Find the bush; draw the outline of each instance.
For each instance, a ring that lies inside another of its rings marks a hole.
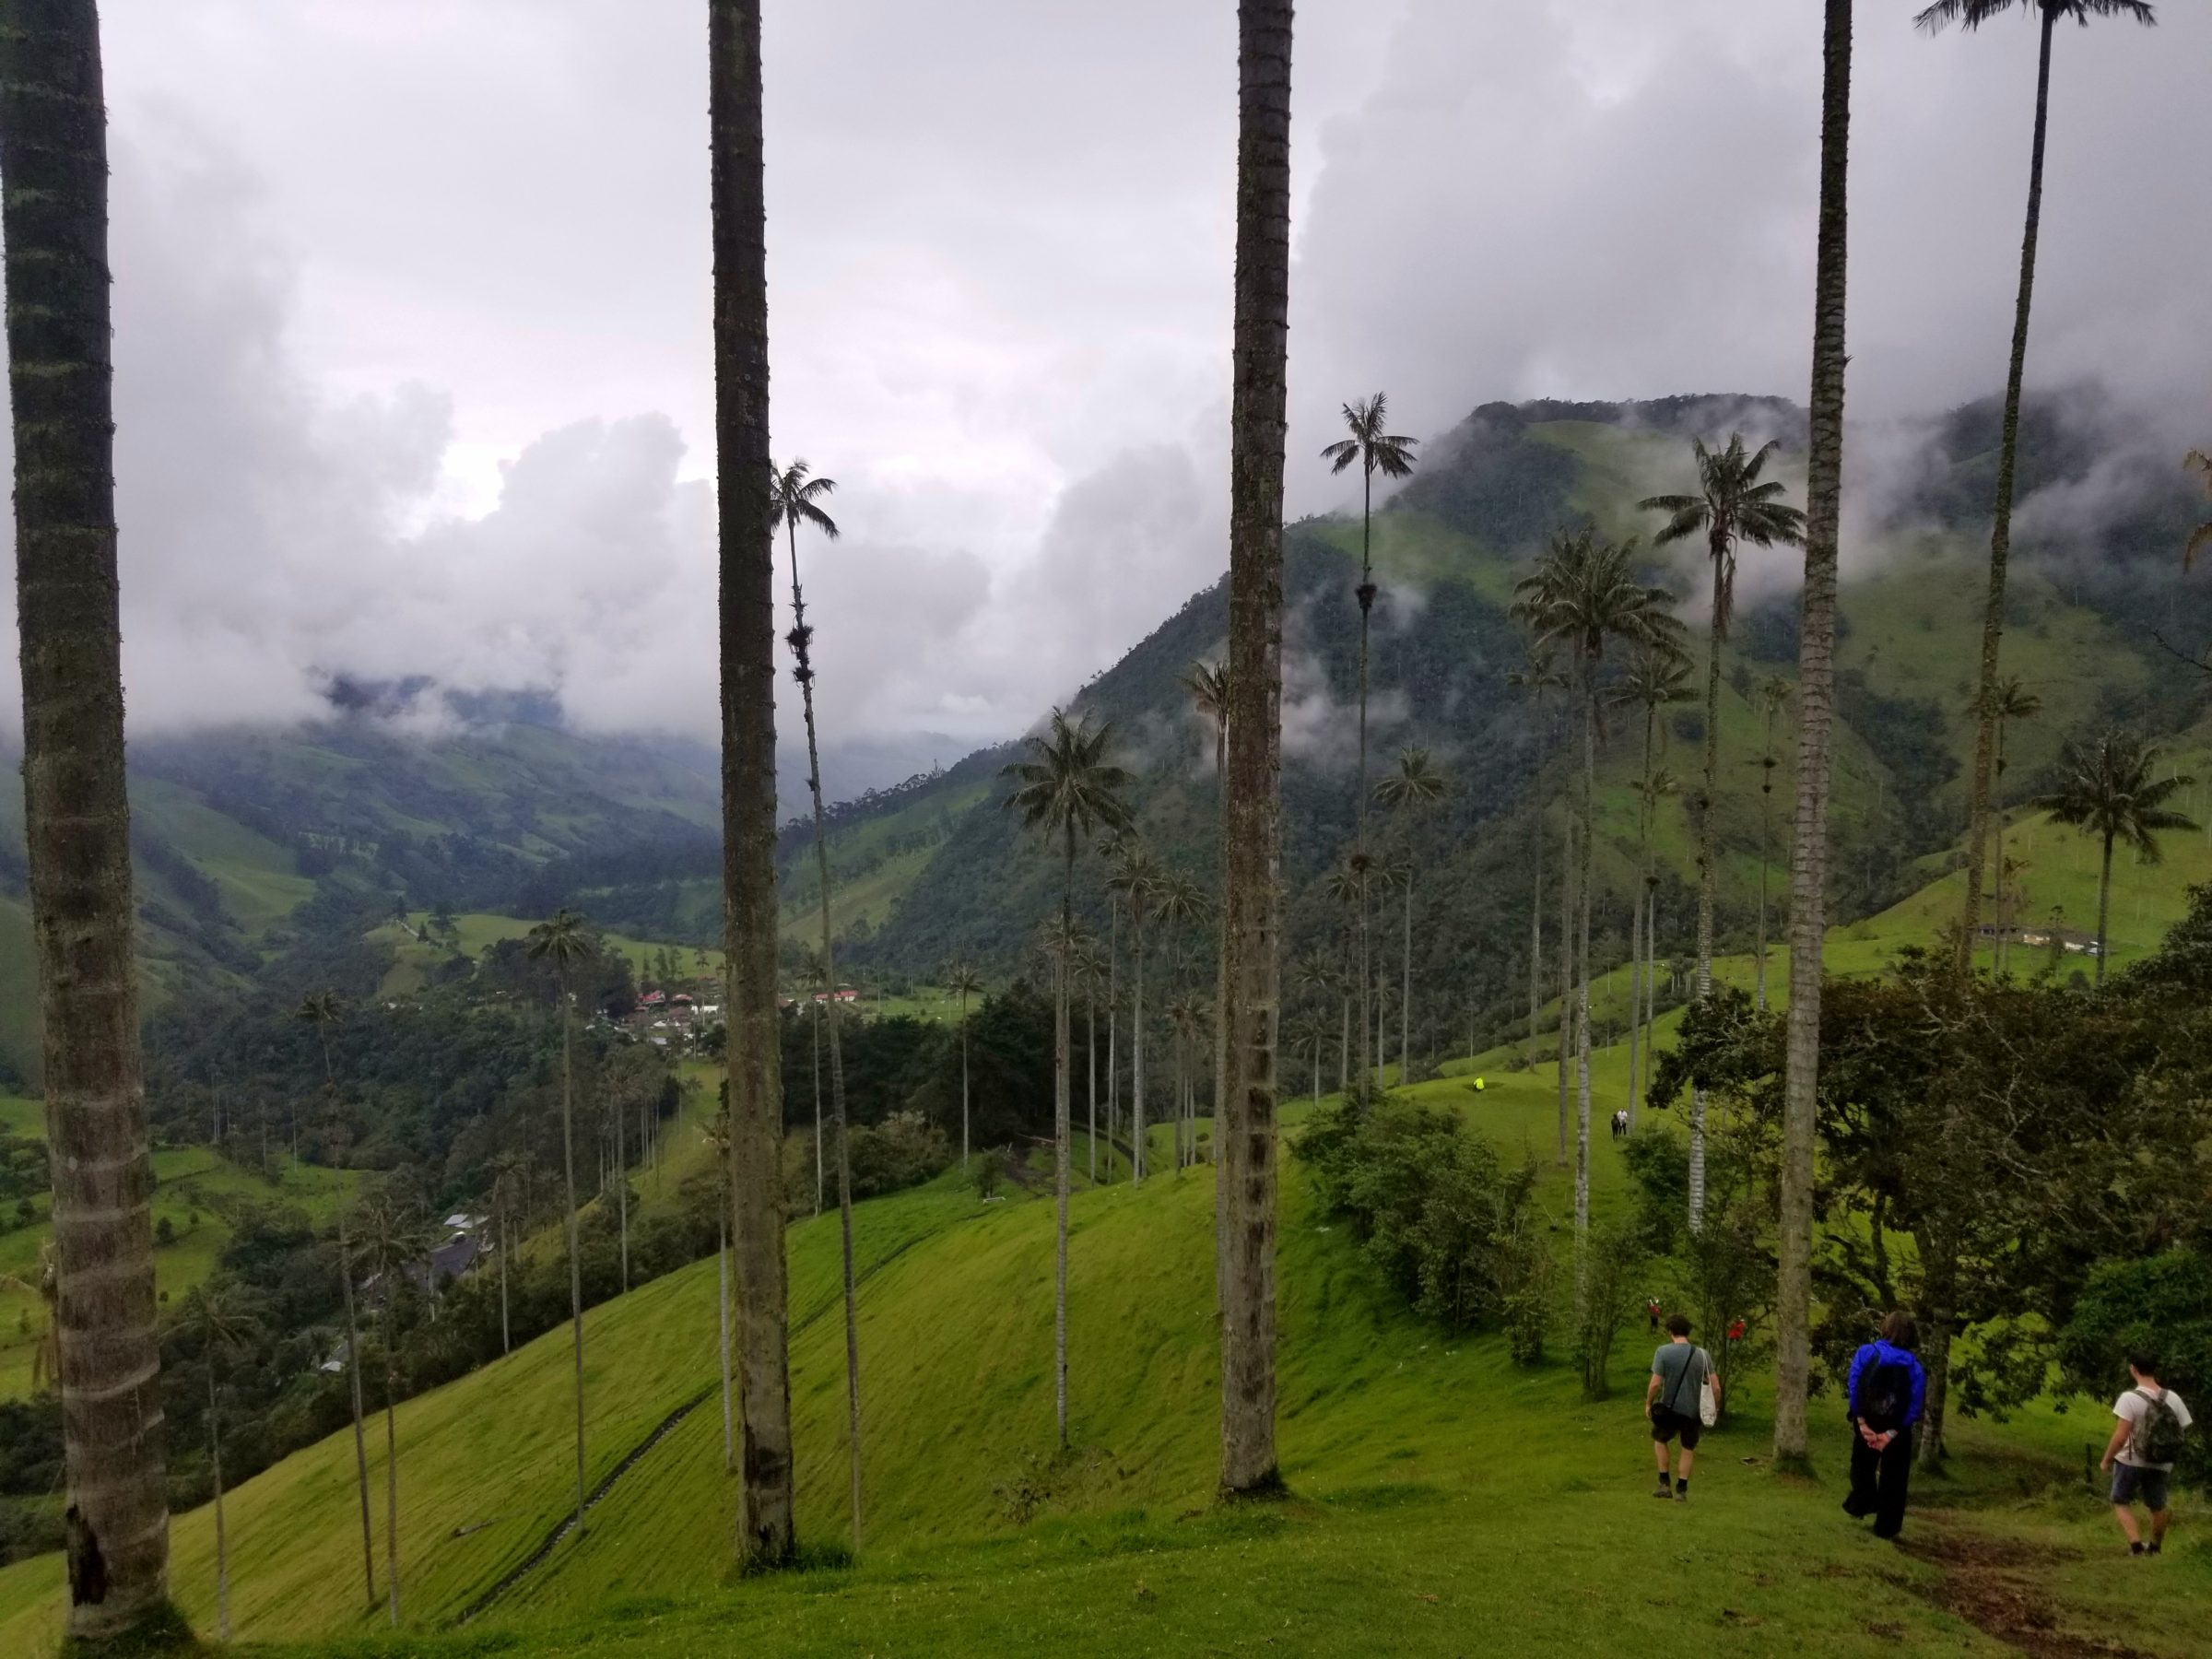
[[[1549,1279],[1549,1255],[1532,1209],[1533,1167],[1507,1172],[1488,1142],[1468,1135],[1454,1117],[1384,1097],[1366,1111],[1346,1104],[1321,1115],[1298,1144],[1299,1155],[1312,1164],[1324,1204],[1350,1221],[1371,1260],[1418,1312],[1455,1330],[1492,1322],[1524,1329],[1535,1320],[1533,1348],[1542,1351],[1541,1312],[1526,1300]]]

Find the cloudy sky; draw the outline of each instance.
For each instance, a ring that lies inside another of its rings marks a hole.
[[[331,672],[553,688],[588,727],[711,732],[714,707],[705,20],[695,0],[107,0],[126,658],[135,730],[307,716]],[[839,478],[842,543],[809,550],[830,729],[1005,736],[1119,653],[1223,568],[1234,137],[1233,0],[769,0],[766,45],[774,447]],[[1400,430],[1432,435],[1489,398],[1805,391],[1818,79],[1819,0],[1305,0],[1298,15],[1290,512],[1343,504],[1316,452],[1343,398],[1387,387]],[[1909,4],[1861,4],[1851,391],[1859,414],[1895,417],[1994,390],[2003,370],[2026,159],[2035,31],[2023,18],[1932,41],[1911,30]],[[2157,32],[2110,24],[2061,37],[2034,378],[2105,377],[2132,400],[2212,418],[2212,339],[2201,301],[2212,256],[2202,73],[2212,61],[2212,6],[2170,0]]]

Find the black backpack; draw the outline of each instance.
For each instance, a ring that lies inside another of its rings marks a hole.
[[[1912,1372],[1909,1366],[1892,1359],[1884,1359],[1869,1370],[1862,1379],[1859,1390],[1859,1417],[1867,1426],[1880,1432],[1900,1429],[1910,1408],[1913,1385]]]
[[[2184,1432],[2180,1418],[2164,1394],[2155,1396],[2141,1389],[2134,1391],[2145,1400],[2147,1410],[2135,1423],[2131,1431],[2129,1451],[2138,1464],[2171,1465],[2180,1458]]]

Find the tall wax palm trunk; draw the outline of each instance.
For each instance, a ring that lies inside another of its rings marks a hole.
[[[1831,749],[1835,613],[1844,431],[1848,229],[1847,200],[1853,31],[1853,0],[1826,0],[1820,183],[1811,392],[1807,512],[1798,692],[1799,724],[1794,826],[1791,847],[1790,970],[1778,1250],[1776,1456],[1798,1460],[1807,1453],[1806,1405],[1810,1381],[1810,1310],[1817,1099]]]
[[[2038,71],[2029,189],[2015,316],[2001,430],[1992,528],[1988,586],[1980,656],[1977,735],[1971,794],[1966,891],[1959,944],[1959,969],[1962,974],[1971,971],[1979,923],[1983,862],[1987,854],[1994,755],[1994,714],[2017,467],[2020,414],[2039,241],[2048,127],[2050,80],[2057,9],[2046,3],[2041,9]]]
[[[1088,1077],[1088,1148],[1089,1182],[1096,1186],[1098,1179],[1098,1065],[1097,1061],[1095,982],[1087,983],[1086,999],[1086,1053]]]
[[[1068,1447],[1067,1339],[1068,1207],[1071,1181],[1071,1027],[1070,998],[1073,940],[1072,893],[1076,850],[1076,827],[1070,819],[1064,837],[1064,881],[1059,948],[1056,954],[1055,1006],[1054,1161],[1055,1165],[1055,1265],[1054,1379],[1057,1436],[1063,1453]]]
[[[1594,772],[1598,712],[1596,665],[1585,657],[1583,665],[1583,758],[1580,810],[1582,820],[1578,876],[1578,976],[1575,1014],[1578,1103],[1576,1132],[1575,1201],[1578,1299],[1586,1288],[1589,1221],[1589,1171],[1592,1120],[1590,947],[1594,829]]]
[[[967,1021],[967,1007],[968,989],[964,984],[960,991],[961,1124],[961,1156],[963,1171],[967,1169],[971,1154],[970,1112],[971,1082],[969,1035]],[[819,1162],[819,1144],[818,1132],[818,1171]]]
[[[1562,876],[1560,898],[1559,1011],[1557,1031],[1558,1163],[1563,1168],[1569,1163],[1570,1112],[1570,1065],[1573,1030],[1571,1009],[1574,982],[1574,921],[1578,900],[1576,849],[1577,840],[1573,810],[1564,812]]]
[[[1540,809],[1536,816],[1533,866],[1529,966],[1528,1064],[1533,1068],[1536,1062],[1541,996],[1540,992],[1543,955],[1543,909],[1544,894],[1543,853],[1548,832]]]
[[[365,1447],[364,1415],[352,1253],[347,1234],[347,1207],[341,1204],[337,1217],[339,1263],[347,1339],[347,1357],[366,1590],[366,1606],[372,1608],[378,1600],[374,1571],[371,1502]]]
[[[709,21],[723,781],[724,915],[729,1051],[731,1239],[737,1295],[741,1444],[737,1556],[745,1566],[781,1566],[794,1554],[783,1204],[780,1168],[782,1114],[777,981],[773,522],[771,486],[759,0],[710,0]]]
[[[90,1643],[119,1636],[166,1609],[168,1533],[150,1199],[153,1185],[140,1065],[120,655],[113,488],[105,124],[99,25],[94,0],[18,0],[0,27],[0,205],[15,457],[15,523],[23,700],[25,834],[39,989],[58,1288],[55,1314],[68,1517],[69,1637]]]
[[[384,1421],[386,1435],[386,1586],[389,1623],[395,1630],[400,1624],[400,1595],[398,1543],[397,1466],[395,1427],[396,1384],[393,1363],[394,1343],[392,1311],[395,1297],[393,1267],[388,1265],[384,1273],[384,1296],[382,1323],[383,1327]],[[580,1498],[577,1527],[582,1527],[582,1506]],[[581,1405],[581,1376],[578,1398]],[[579,1452],[582,1445],[580,1429]]]
[[[1119,994],[1119,958],[1118,942],[1120,905],[1110,893],[1109,899],[1108,1001],[1109,1021],[1109,1041],[1107,1053],[1107,1091],[1108,1139],[1110,1144],[1109,1172],[1111,1176],[1111,1147],[1119,1128],[1118,1029]]]
[[[1412,1001],[1411,959],[1414,878],[1413,866],[1408,864],[1404,885],[1404,922],[1402,966],[1400,1070],[1399,1080],[1402,1087],[1414,1080],[1410,1061],[1410,1012]]]
[[[2093,983],[2100,988],[2104,982],[2106,959],[2109,955],[2109,917],[2110,893],[2115,836],[2109,829],[2102,834],[2097,922],[2097,958],[2093,971]]]
[[[217,1618],[218,1639],[227,1643],[231,1638],[229,1602],[227,1535],[214,1358],[211,1351],[207,1357],[207,1405],[217,1556]]]
[[[623,1293],[627,1294],[629,1288],[629,1276],[627,1218],[627,1159],[624,1129],[625,1113],[618,1103],[613,1112],[614,1147],[613,1170],[618,1198],[620,1279]]]
[[[1144,1001],[1145,973],[1143,915],[1141,905],[1133,900],[1132,1127],[1133,1184],[1141,1185],[1146,1168],[1146,1101]]]
[[[1232,404],[1228,853],[1223,922],[1226,996],[1218,1011],[1227,1061],[1225,1086],[1217,1106],[1219,1173],[1222,1491],[1258,1494],[1280,1487],[1276,1451],[1275,1293],[1279,919],[1282,524],[1289,234],[1289,109],[1292,16],[1291,0],[1243,0],[1240,7],[1239,147]],[[1364,724],[1366,605],[1362,602],[1362,727]],[[1362,826],[1366,810],[1363,729],[1360,781]]]
[[[1714,591],[1705,703],[1703,777],[1696,817],[1697,859],[1699,881],[1694,998],[1700,1003],[1711,994],[1717,878],[1714,821],[1718,798],[1721,653],[1726,621],[1726,586],[1723,574],[1728,548],[1717,527],[1712,539]],[[1689,1229],[1693,1233],[1701,1230],[1706,1191],[1706,1090],[1693,1083],[1690,1112],[1688,1186]]]
[[[730,1332],[729,1328],[729,1254],[726,1232],[727,1205],[718,1202],[717,1280],[718,1333],[725,1474],[735,1470]]]
[[[787,515],[794,622],[789,637],[795,659],[794,673],[801,686],[818,893],[819,955],[823,971],[830,1084],[831,1118],[837,1162],[846,1363],[849,1480],[853,1547],[857,1555],[863,1539],[862,1422],[848,1116],[835,975],[824,795],[821,784],[810,653],[811,630],[805,619],[805,606],[795,551],[796,519]]]
[[[562,1074],[562,1140],[567,1207],[567,1241],[571,1286],[575,1440],[575,1528],[580,1536],[583,1529],[585,1506],[584,1385],[583,1339],[580,1256],[580,1215],[575,1183],[573,1148],[573,1114],[572,997],[565,967],[558,980],[560,1003]],[[396,1623],[396,1585],[392,1587]],[[388,1285],[385,1292],[387,1310],[391,1298]],[[389,1366],[387,1355],[387,1384],[389,1388]]]
[[[814,1215],[820,1216],[824,1205],[825,1159],[823,1100],[821,1082],[821,1026],[826,1002],[810,996],[811,1074],[815,1124],[815,1184]],[[963,1030],[963,1163],[967,1156],[966,1034]]]

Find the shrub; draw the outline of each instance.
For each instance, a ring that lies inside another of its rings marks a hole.
[[[1507,1171],[1488,1142],[1465,1134],[1457,1118],[1382,1096],[1367,1111],[1342,1105],[1317,1118],[1298,1145],[1299,1155],[1312,1165],[1324,1204],[1351,1223],[1371,1260],[1420,1313],[1455,1330],[1488,1322],[1525,1324],[1541,1314],[1524,1302],[1535,1285],[1548,1285],[1549,1257],[1532,1216],[1533,1167]],[[1541,1349],[1540,1327],[1533,1346]]]

